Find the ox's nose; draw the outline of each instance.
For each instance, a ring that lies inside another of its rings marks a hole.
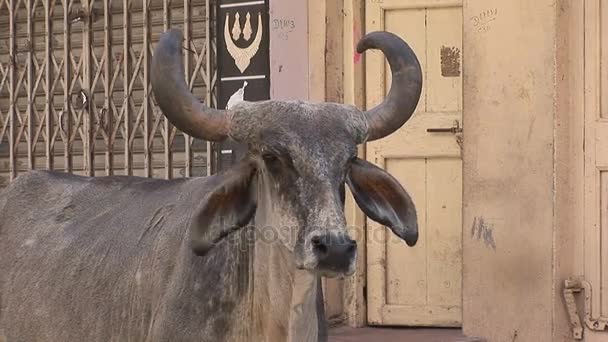
[[[345,235],[340,235],[328,233],[326,234],[313,237],[312,236],[311,243],[314,253],[317,258],[319,268],[322,269],[338,272],[343,272],[348,270],[353,259],[356,253],[357,246],[355,241]]]

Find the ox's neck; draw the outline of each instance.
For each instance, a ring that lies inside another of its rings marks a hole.
[[[253,269],[253,307],[256,314],[255,321],[255,326],[266,341],[317,341],[319,333],[319,317],[317,313],[317,296],[320,295],[318,285],[319,278],[307,271],[295,269],[292,258],[291,253],[282,246],[258,240],[254,248]]]
[[[261,336],[260,341],[325,341],[325,320],[323,308],[322,290],[320,284],[320,277],[308,271],[296,269],[293,253],[279,240],[267,237],[257,237],[253,251],[253,283],[252,296],[254,312],[254,326],[255,334]],[[273,227],[278,227],[286,222],[279,222],[271,204],[271,200],[264,191],[259,191],[258,196],[258,208],[255,219],[255,226],[264,228],[257,231],[263,234],[264,230]]]

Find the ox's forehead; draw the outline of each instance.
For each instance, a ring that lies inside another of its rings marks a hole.
[[[235,140],[252,143],[264,143],[270,140],[288,143],[300,143],[327,142],[331,141],[336,144],[356,145],[364,141],[367,133],[367,125],[363,113],[353,106],[331,103],[311,103],[300,101],[265,101],[261,102],[243,102],[233,107],[230,135]]]

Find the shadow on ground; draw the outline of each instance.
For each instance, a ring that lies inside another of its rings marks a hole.
[[[366,341],[379,342],[483,342],[481,339],[466,337],[462,334],[462,329],[447,329],[435,328],[431,329],[425,328],[378,328],[370,327],[360,328],[336,327],[329,330],[329,342],[362,342]]]

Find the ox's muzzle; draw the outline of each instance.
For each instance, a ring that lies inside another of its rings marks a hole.
[[[331,233],[330,233],[319,236],[314,236],[311,240],[311,244],[313,252],[317,259],[318,264],[318,268],[325,270],[333,271],[337,273],[347,272],[349,269],[356,255],[357,246],[355,241],[343,234],[338,235]]]
[[[303,267],[328,277],[333,277],[345,275],[352,275],[355,269],[357,250],[356,242],[346,234],[341,232],[333,232],[328,232],[311,234],[306,244],[307,248],[306,254],[309,261]]]

